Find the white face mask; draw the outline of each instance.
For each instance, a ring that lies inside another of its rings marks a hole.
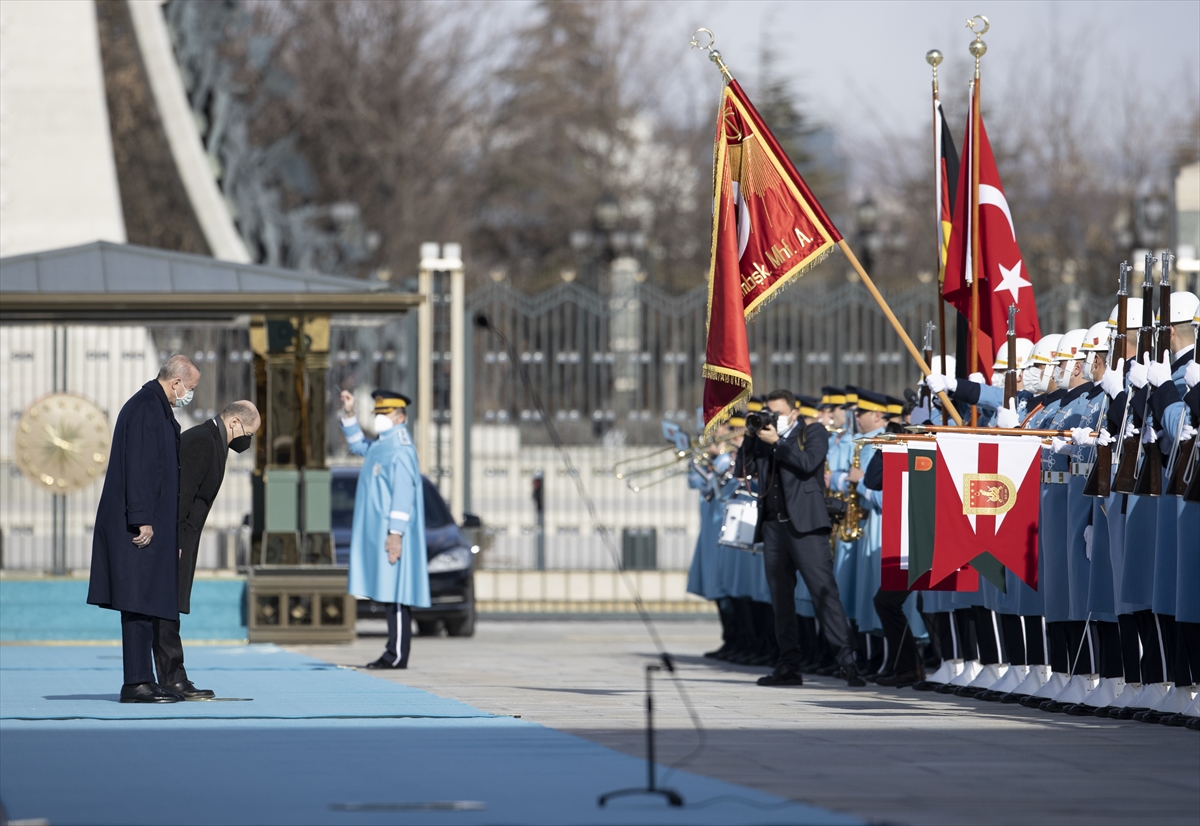
[[[194,389],[190,389],[185,392],[184,396],[180,397],[176,394],[176,398],[174,404],[175,408],[181,408],[185,407],[191,403],[194,397]]]
[[[1066,362],[1056,367],[1053,373],[1053,378],[1056,385],[1061,388],[1065,387],[1067,384],[1067,373]]]
[[[781,434],[787,430],[791,424],[789,416],[784,414],[777,414],[776,431]]]
[[[391,418],[384,414],[376,414],[374,417],[374,429],[377,435],[380,435],[392,428],[395,424]]]
[[[991,381],[991,386],[998,388],[1003,388],[1005,382],[1006,370],[994,369]]]
[[[1023,383],[1025,387],[1036,391],[1036,385],[1040,377],[1040,368],[1034,367],[1027,367],[1022,372]]]

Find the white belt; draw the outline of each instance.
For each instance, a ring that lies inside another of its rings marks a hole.
[[[1070,473],[1063,471],[1042,471],[1042,482],[1045,484],[1067,484]]]
[[[1074,476],[1088,476],[1091,472],[1093,467],[1093,463],[1076,462],[1072,462],[1070,472]]]

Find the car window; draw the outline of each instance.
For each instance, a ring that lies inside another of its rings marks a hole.
[[[452,522],[452,517],[445,503],[437,489],[429,479],[423,477],[423,489],[426,529],[433,529],[442,527]]]
[[[334,476],[331,481],[331,527],[350,529],[353,524],[357,477],[353,476],[338,477]]]

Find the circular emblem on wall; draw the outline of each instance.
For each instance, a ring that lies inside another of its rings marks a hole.
[[[80,396],[66,393],[56,393],[37,400],[24,411],[15,427],[14,440],[18,469],[38,488],[56,493],[67,494],[84,488],[104,474],[109,459],[110,429],[106,416],[94,403]]]

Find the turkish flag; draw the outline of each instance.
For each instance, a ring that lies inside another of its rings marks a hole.
[[[1016,316],[1016,335],[1036,342],[1041,336],[1034,290],[1018,244],[1013,220],[981,117],[979,123],[979,328],[977,333],[978,367],[990,382],[993,357],[1002,341],[1006,340],[1008,306],[1015,304],[1019,310]],[[967,124],[945,270],[943,297],[967,318],[971,318],[970,299],[973,269],[972,260],[971,194],[974,99]],[[968,364],[967,371],[972,372],[976,366]]]
[[[909,590],[963,591],[970,592],[978,590],[978,573],[967,565],[932,586],[930,571],[926,570],[910,582],[910,569],[914,560],[910,552],[914,541],[920,541],[913,533],[911,514],[913,510],[910,485],[911,467],[908,445],[883,445],[883,499],[882,522],[881,589],[886,591]],[[923,456],[918,456],[918,472],[922,471],[921,460],[929,461]],[[928,502],[927,507],[932,509],[935,502]]]
[[[937,436],[937,499],[936,532],[931,581],[937,583],[986,551],[1032,588],[1037,589],[1038,522],[1042,443],[1037,436],[980,436],[943,433]]]
[[[716,128],[711,262],[710,266],[706,356],[702,371],[704,379],[703,411],[707,432],[729,416],[733,408],[750,395],[752,384],[746,322],[792,280],[825,259],[841,236],[736,81],[731,81],[724,90]]]

